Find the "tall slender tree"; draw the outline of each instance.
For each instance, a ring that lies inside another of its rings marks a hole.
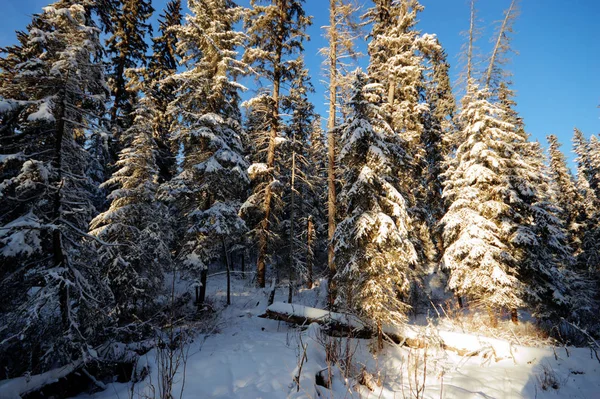
[[[261,196],[263,214],[258,234],[257,283],[259,287],[265,287],[266,266],[268,251],[269,234],[271,229],[273,190],[278,183],[278,177],[275,168],[277,142],[282,132],[281,121],[281,110],[282,88],[292,80],[294,70],[288,67],[287,60],[303,50],[303,42],[307,37],[305,30],[312,20],[305,13],[302,0],[251,0],[251,8],[246,15],[244,22],[248,37],[247,48],[243,58],[245,62],[253,66],[259,77],[267,82],[271,87],[270,99],[265,103],[270,107],[269,120],[269,141],[264,168],[259,168],[266,170],[268,181]]]
[[[159,36],[152,39],[153,53],[148,63],[147,74],[146,78],[148,87],[146,95],[152,98],[154,110],[153,135],[159,149],[156,160],[160,173],[161,182],[170,180],[175,172],[175,156],[170,144],[171,125],[174,123],[173,116],[167,113],[168,106],[175,98],[175,87],[174,82],[171,78],[177,71],[179,57],[177,53],[177,37],[175,28],[181,26],[182,14],[181,0],[171,0],[167,4],[163,13],[160,17],[158,23]]]
[[[111,16],[112,30],[112,36],[107,39],[106,45],[110,59],[108,63],[107,76],[113,102],[109,112],[111,126],[118,141],[120,133],[130,127],[133,121],[133,114],[138,93],[133,90],[128,89],[128,79],[125,72],[129,69],[145,65],[147,48],[146,35],[152,32],[151,25],[147,22],[154,11],[149,0],[119,0],[119,5]]]
[[[336,166],[335,162],[336,156],[336,134],[339,130],[336,116],[339,106],[339,92],[343,85],[348,83],[348,79],[344,77],[347,66],[348,58],[356,58],[357,54],[355,47],[354,40],[359,30],[359,25],[356,20],[357,7],[346,0],[329,0],[329,25],[325,27],[327,37],[329,45],[320,52],[326,56],[326,64],[329,70],[329,91],[328,95],[329,107],[329,112],[327,124],[327,152],[328,160],[327,175],[328,194],[327,198],[328,218],[328,257],[330,305],[335,300],[335,288],[332,284],[335,272],[333,238],[335,232],[337,212],[336,195]]]

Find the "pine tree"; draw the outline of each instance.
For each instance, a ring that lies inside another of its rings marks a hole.
[[[116,140],[120,139],[119,134],[130,127],[133,121],[133,113],[137,99],[138,93],[128,87],[129,80],[126,75],[127,70],[145,65],[147,48],[146,37],[152,30],[151,26],[147,21],[154,11],[149,0],[119,0],[119,6],[111,16],[113,34],[106,42],[107,52],[110,56],[107,73],[108,81],[113,101],[109,114],[112,129]]]
[[[139,102],[134,123],[123,135],[131,146],[122,150],[116,165],[117,169],[103,185],[108,188],[113,188],[108,197],[111,204],[108,210],[96,216],[90,223],[90,234],[111,245],[97,245],[99,264],[107,265],[105,272],[115,297],[118,318],[121,323],[129,323],[134,315],[139,320],[145,320],[144,314],[150,311],[155,312],[156,299],[161,292],[164,273],[170,263],[168,215],[166,207],[157,201],[156,196],[158,188],[158,173],[155,154],[158,148],[152,137],[152,110],[149,99],[145,98]]]
[[[252,7],[246,15],[244,22],[248,38],[244,61],[253,66],[254,71],[271,86],[270,98],[262,103],[270,108],[268,115],[268,145],[265,164],[256,165],[253,169],[265,171],[266,175],[264,184],[259,186],[260,195],[251,197],[254,202],[262,205],[262,219],[257,230],[258,235],[257,283],[259,287],[265,287],[266,268],[269,240],[272,228],[274,190],[280,185],[278,174],[275,168],[277,144],[282,132],[281,117],[282,88],[293,79],[293,69],[288,68],[287,61],[303,49],[303,42],[307,37],[305,30],[312,20],[305,15],[302,5],[303,0],[251,0]]]
[[[373,322],[377,329],[381,346],[382,326],[386,323],[398,323],[403,321],[410,306],[404,301],[409,290],[410,267],[416,260],[416,252],[408,237],[409,220],[406,200],[396,188],[397,166],[407,159],[402,147],[398,144],[400,140],[382,116],[379,107],[381,103],[373,85],[369,85],[365,74],[357,70],[355,84],[355,92],[351,103],[354,110],[343,131],[340,161],[347,166],[345,181],[341,194],[348,206],[346,218],[337,226],[335,237],[335,263],[344,267],[339,269],[335,277],[339,290],[337,303],[353,308],[359,315]]]
[[[91,19],[92,2],[60,0],[45,8],[42,14],[35,15],[27,30],[18,34],[19,44],[2,50],[7,55],[0,60],[0,110],[1,149],[0,176],[0,206],[4,211],[0,218],[0,288],[7,298],[1,305],[0,358],[9,378],[31,371],[41,372],[82,358],[86,361],[96,358],[93,348],[105,339],[106,327],[110,322],[111,295],[94,263],[87,260],[94,257],[87,244],[87,225],[95,211],[92,201],[95,187],[86,173],[92,161],[84,146],[88,136],[99,129],[107,92],[100,59],[99,30]]]
[[[240,239],[247,227],[237,214],[245,195],[248,182],[247,163],[243,156],[241,116],[238,104],[240,86],[234,79],[246,67],[236,57],[236,49],[242,44],[243,35],[234,28],[241,15],[241,9],[228,0],[212,0],[208,1],[190,1],[188,5],[191,13],[186,16],[186,23],[176,29],[178,42],[177,47],[184,64],[194,66],[171,77],[177,87],[176,98],[169,105],[168,110],[174,121],[172,138],[182,153],[181,172],[163,187],[161,197],[174,204],[184,221],[181,232],[183,245],[179,250],[178,259],[192,278],[199,279],[199,304],[204,300],[208,266],[222,255],[227,259],[231,245]]]

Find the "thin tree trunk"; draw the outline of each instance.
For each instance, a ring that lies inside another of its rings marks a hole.
[[[490,85],[494,67],[494,65],[498,56],[502,42],[502,38],[505,34],[509,22],[514,9],[516,0],[512,0],[508,10],[507,11],[498,35],[490,60],[486,74],[486,88],[489,88]]]
[[[467,53],[467,74],[466,78],[467,80],[467,86],[472,78],[473,60],[473,53],[475,29],[475,16],[476,18],[475,4],[476,0],[471,0],[470,7],[470,20],[469,37]]]
[[[514,309],[511,309],[511,320],[514,324],[518,324],[519,322],[518,313],[516,308],[512,308]]]
[[[207,267],[201,271],[200,280],[201,285],[200,288],[200,294],[198,300],[198,308],[200,309],[203,304],[204,304],[206,293],[206,289],[208,272],[208,268]]]
[[[336,13],[337,0],[330,0],[330,31],[329,56],[330,70],[329,76],[330,80],[329,85],[329,108],[328,131],[328,233],[328,266],[329,276],[328,281],[329,305],[332,307],[335,301],[337,288],[335,287],[334,278],[336,271],[336,267],[334,261],[334,245],[333,241],[336,227],[336,189],[335,185],[336,181],[335,170],[335,146],[336,142],[334,133],[336,125],[337,91],[337,38]]]
[[[57,172],[57,185],[54,197],[53,218],[58,224],[62,213],[62,201],[61,192],[64,184],[63,179],[63,160],[62,156],[66,125],[65,121],[66,113],[66,86],[69,80],[68,74],[65,83],[65,87],[62,91],[57,113],[55,154],[55,168]],[[64,267],[66,263],[66,259],[62,244],[62,231],[57,228],[53,230],[53,257],[55,267]],[[69,299],[68,284],[61,283],[59,291],[59,302],[62,322],[64,331],[69,328]]]
[[[223,237],[222,242],[223,252],[226,265],[227,290],[226,297],[227,305],[231,305],[231,284],[230,267],[230,263],[229,254],[226,245],[225,240]]]
[[[289,241],[290,239],[289,266],[289,278],[288,299],[288,303],[292,303],[294,272],[295,264],[294,266],[295,240],[295,186],[296,164],[296,156],[295,149],[293,149],[292,156],[292,165],[291,188],[291,197],[290,220]],[[295,138],[293,137],[292,139],[295,146]]]
[[[487,309],[488,314],[490,321],[491,326],[495,329],[498,325],[498,317],[495,311],[492,307],[488,306]]]
[[[245,250],[243,249],[241,253],[241,266],[242,278],[245,279]]]
[[[313,280],[313,268],[314,256],[313,243],[314,227],[314,223],[312,215],[309,215],[307,222],[307,258],[306,262],[307,270],[307,288],[312,289],[314,281]]]

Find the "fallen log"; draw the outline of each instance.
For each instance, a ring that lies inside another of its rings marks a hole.
[[[277,302],[267,307],[266,312],[258,317],[282,321],[301,326],[307,326],[312,323],[316,323],[324,327],[322,328],[328,335],[367,339],[374,337],[376,333],[370,326],[353,315],[345,313],[333,312],[321,309],[300,305]],[[425,342],[415,337],[401,335],[397,328],[384,328],[384,334],[394,343],[416,348],[424,348]]]
[[[434,342],[443,349],[454,352],[461,356],[470,357],[481,355],[487,356],[491,352],[497,361],[511,356],[499,356],[500,353],[510,353],[510,343],[491,338],[438,330],[434,340],[424,332],[419,332],[415,326],[401,328],[394,326],[384,326],[383,333],[385,338],[397,344],[415,349],[424,348]],[[259,317],[282,321],[301,326],[307,326],[313,322],[323,326],[322,331],[331,336],[340,336],[364,339],[376,338],[376,331],[367,324],[351,314],[333,312],[301,305],[276,302],[269,306],[264,314]]]

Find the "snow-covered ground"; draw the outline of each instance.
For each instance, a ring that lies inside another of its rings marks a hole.
[[[600,364],[588,349],[544,347],[536,348],[514,345],[502,340],[485,338],[458,332],[428,332],[442,339],[447,346],[466,348],[483,348],[480,355],[467,357],[431,346],[427,349],[410,349],[389,344],[375,358],[370,351],[371,342],[367,340],[352,340],[349,347],[354,366],[355,375],[364,370],[378,382],[370,384],[372,391],[351,378],[345,380],[337,369],[325,360],[325,350],[316,324],[302,331],[285,323],[256,317],[266,311],[267,291],[254,289],[248,280],[233,278],[232,306],[225,307],[225,284],[224,275],[210,279],[208,294],[218,309],[222,309],[212,334],[198,336],[190,346],[184,380],[181,372],[178,376],[173,396],[178,397],[183,383],[183,398],[309,398],[321,396],[327,398],[411,398],[415,397],[432,398],[600,398]],[[155,364],[156,352],[151,350],[142,361],[150,366],[151,374],[133,387],[134,397],[153,397],[152,384],[156,387],[157,373]],[[78,399],[93,398],[131,398],[132,384],[111,383],[105,391],[89,395],[80,395]],[[317,286],[314,290],[303,290],[296,295],[294,302],[312,307],[323,307],[325,300],[325,288]],[[331,390],[315,384],[314,375],[319,372],[326,376],[332,369],[335,376]],[[303,364],[299,390],[294,380],[299,362],[304,354],[306,346],[306,359]],[[279,289],[275,301],[285,301],[288,290]],[[426,376],[423,390],[422,385],[424,369]],[[340,344],[343,349],[346,341],[342,338]]]

